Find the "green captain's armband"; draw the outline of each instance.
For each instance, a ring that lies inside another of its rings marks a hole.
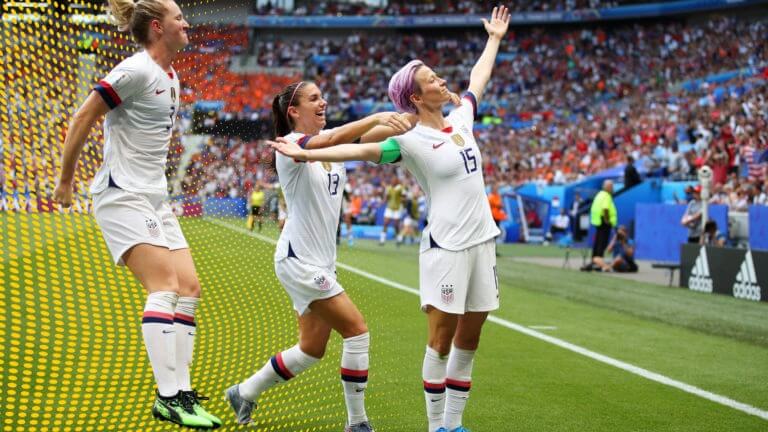
[[[389,138],[379,144],[381,152],[381,156],[378,164],[385,164],[390,163],[397,162],[401,160],[401,153],[399,144],[395,138]]]

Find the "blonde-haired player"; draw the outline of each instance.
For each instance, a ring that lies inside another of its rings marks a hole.
[[[72,204],[74,170],[89,131],[98,119],[105,115],[103,164],[95,176],[90,189],[94,200],[94,214],[116,265],[126,265],[137,278],[148,293],[142,320],[142,332],[157,386],[157,396],[151,412],[156,418],[190,427],[211,428],[222,424],[218,418],[206,412],[200,404],[202,397],[191,387],[189,367],[192,361],[196,330],[195,317],[201,290],[190,249],[168,202],[165,172],[166,159],[179,104],[179,78],[170,63],[188,43],[188,25],[178,5],[172,0],[109,0],[110,10],[121,31],[129,31],[143,49],[120,63],[97,84],[71,121],[64,145],[60,176],[53,198],[65,208]]]
[[[452,99],[444,81],[419,60],[409,62],[392,77],[389,86],[389,95],[398,110],[418,114],[418,124],[407,133],[378,144],[344,145],[322,149],[305,150],[288,141],[279,139],[270,144],[284,155],[301,160],[333,161],[364,160],[379,163],[389,163],[402,160],[407,168],[416,178],[428,201],[428,225],[423,233],[420,254],[420,289],[421,305],[428,315],[428,341],[422,370],[429,431],[464,432],[462,417],[471,385],[472,365],[483,325],[489,312],[498,308],[498,290],[496,274],[495,237],[500,233],[493,220],[485,192],[480,151],[472,132],[477,106],[489,81],[500,43],[508,28],[509,16],[507,8],[502,6],[493,10],[491,20],[482,20],[489,37],[485,49],[471,72],[468,91],[462,104],[444,117],[442,107]]]

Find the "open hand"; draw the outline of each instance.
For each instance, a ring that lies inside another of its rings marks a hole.
[[[391,129],[395,135],[400,135],[410,130],[414,126],[405,115],[395,112],[381,112],[376,115],[378,126],[385,126]]]
[[[285,139],[284,137],[278,137],[275,141],[267,140],[267,144],[268,144],[274,149],[284,155],[302,161],[306,160],[306,150],[301,148],[295,143]]]
[[[510,19],[510,15],[507,6],[500,6],[493,9],[490,22],[483,18],[482,21],[484,26],[490,37],[496,37],[500,39],[505,35],[508,29]]]
[[[383,125],[390,127],[394,131],[395,135],[399,135],[404,133],[410,130],[414,126],[405,115],[398,113],[392,113],[386,117],[386,121]]]

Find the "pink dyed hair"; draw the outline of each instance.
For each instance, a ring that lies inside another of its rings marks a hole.
[[[390,80],[388,87],[388,94],[398,112],[417,113],[416,107],[410,99],[410,96],[414,94],[416,89],[415,74],[419,67],[424,66],[423,62],[419,60],[412,60],[395,73]]]

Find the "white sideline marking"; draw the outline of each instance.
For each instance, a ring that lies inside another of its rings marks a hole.
[[[763,419],[768,421],[768,411],[707,391],[697,387],[610,357],[604,355],[526,327],[494,316],[489,315],[487,320],[507,328],[557,346],[642,377],[683,391],[731,408]],[[381,277],[342,263],[336,262],[338,267],[396,289],[417,295],[419,294],[418,290]],[[275,240],[265,236],[251,232],[243,228],[233,226],[219,220],[204,218],[204,220],[231,230],[254,237],[271,244],[277,244]]]
[[[557,330],[557,327],[555,326],[539,325],[530,325],[532,326],[528,326],[528,328],[536,330]]]

